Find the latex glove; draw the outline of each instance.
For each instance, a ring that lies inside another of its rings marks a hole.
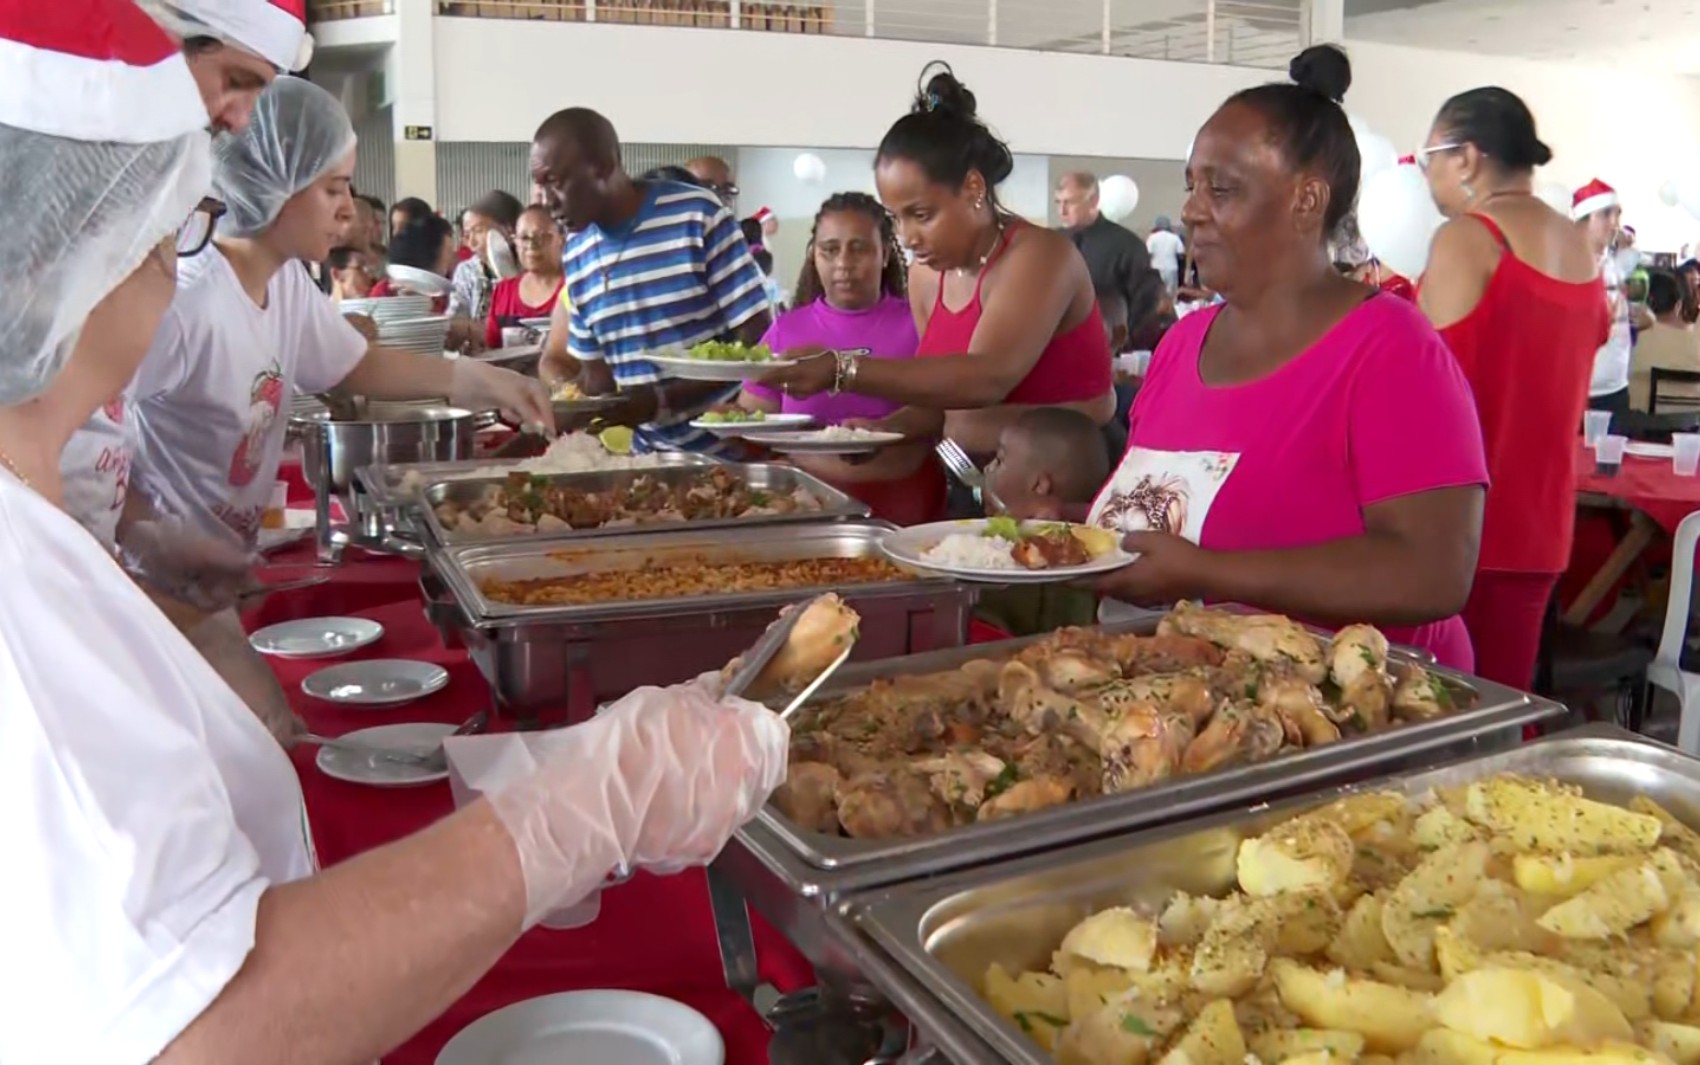
[[[260,585],[252,570],[256,557],[229,529],[204,529],[191,522],[165,517],[156,517],[133,522],[120,531],[118,551],[121,564],[132,575],[159,593],[209,613],[232,607],[243,594]]]
[[[720,701],[718,676],[710,674],[684,686],[635,690],[587,723],[568,729],[534,774],[490,796],[490,802],[515,841],[526,883],[528,928],[552,911],[579,900],[600,885],[611,870],[637,866],[678,868],[710,862],[737,828],[754,816],[785,777],[790,729],[768,708],[740,699]]]
[[[185,635],[212,667],[238,695],[272,736],[287,750],[307,731],[305,724],[288,705],[287,698],[273,671],[252,648],[234,610],[222,610],[188,631]]]
[[[475,411],[496,410],[506,419],[519,426],[542,426],[549,435],[554,435],[555,425],[550,397],[540,382],[509,370],[473,360],[459,359],[454,362],[449,400],[454,405]]]

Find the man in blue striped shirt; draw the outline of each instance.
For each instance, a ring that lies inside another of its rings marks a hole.
[[[531,153],[531,174],[548,207],[569,234],[564,256],[565,290],[570,307],[566,360],[545,365],[541,373],[550,384],[577,376],[582,388],[591,395],[617,391],[628,400],[618,419],[637,426],[637,440],[644,449],[716,452],[720,440],[687,424],[710,405],[731,399],[736,386],[665,379],[644,355],[659,348],[718,339],[757,344],[771,322],[764,280],[733,217],[710,190],[669,182],[633,182],[622,168],[618,138],[607,118],[589,109],[575,108],[555,113],[537,130]]]

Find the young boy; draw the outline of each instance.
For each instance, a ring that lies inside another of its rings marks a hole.
[[[1102,430],[1081,412],[1062,408],[1034,408],[1002,431],[996,456],[985,470],[986,484],[1008,515],[1020,519],[1058,519],[1065,508],[1088,505],[1109,477],[1110,465]],[[1096,623],[1096,595],[1089,589],[1059,583],[990,590],[981,596],[977,614],[984,621],[1017,636],[1032,635],[1071,625],[1090,625]],[[988,513],[997,513],[990,496],[984,501]]]

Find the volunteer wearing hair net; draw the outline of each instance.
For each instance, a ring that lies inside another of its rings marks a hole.
[[[176,46],[126,0],[57,0],[19,16],[24,0],[0,0],[0,204],[31,204],[0,228],[0,570],[8,574],[0,611],[0,851],[9,856],[0,924],[0,1060],[10,1065],[114,1065],[372,1061],[422,1027],[474,982],[527,926],[599,885],[612,869],[707,861],[784,776],[787,729],[764,707],[713,697],[712,681],[633,694],[590,723],[559,733],[535,774],[415,835],[323,873],[317,873],[294,768],[260,726],[98,542],[60,510],[59,450],[81,423],[131,376],[174,296],[174,232],[197,204],[209,178],[204,108]],[[91,86],[89,93],[45,94],[28,90],[57,80]],[[188,254],[196,225],[175,241]]]
[[[352,216],[351,182],[355,156],[355,133],[341,105],[326,91],[298,78],[281,77],[262,95],[247,129],[216,141],[213,190],[226,206],[212,252],[181,264],[178,293],[128,393],[129,430],[135,441],[126,491],[77,490],[71,499],[98,504],[76,516],[100,536],[114,523],[113,506],[124,510],[113,537],[121,559],[282,742],[300,729],[272,672],[248,645],[234,608],[237,595],[252,585],[248,564],[277,472],[291,395],[339,389],[379,398],[446,397],[475,410],[497,408],[524,422],[552,424],[552,410],[541,384],[495,366],[376,348],[345,321],[296,260],[321,261]],[[106,484],[100,465],[87,462],[93,445],[79,444],[68,457],[67,482]],[[111,446],[101,418],[87,429]]]

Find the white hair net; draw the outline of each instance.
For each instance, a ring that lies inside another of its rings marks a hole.
[[[215,145],[214,190],[229,209],[220,222],[220,233],[232,237],[252,237],[268,229],[291,197],[309,187],[356,148],[356,136],[349,117],[339,101],[327,91],[302,79],[285,76],[279,78],[259,97],[251,122],[242,133],[222,135]]]
[[[210,151],[207,134],[197,131],[166,142],[139,145],[79,141],[0,126],[0,343],[0,406],[17,404],[44,391],[64,366],[91,311],[142,263],[147,254],[182,225],[208,188]]]

